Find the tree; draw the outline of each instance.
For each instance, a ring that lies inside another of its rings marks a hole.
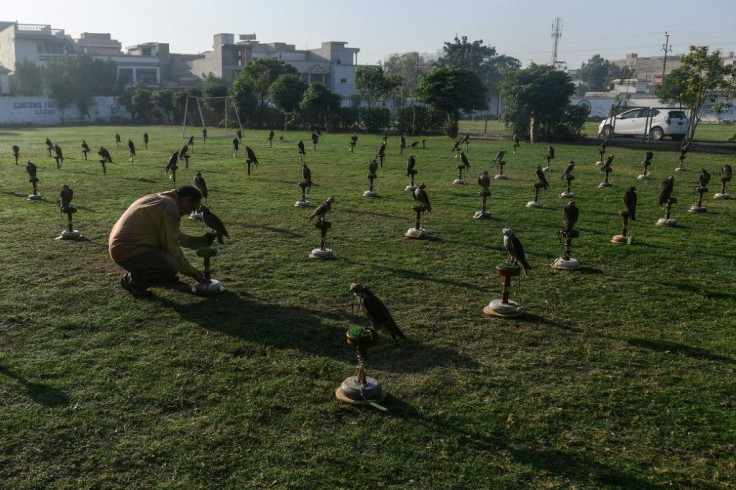
[[[62,120],[63,122],[65,110],[74,102],[74,81],[69,70],[65,67],[66,61],[70,56],[66,55],[58,62],[49,62],[43,71],[43,82],[45,89],[51,98],[55,100],[62,114]]]
[[[227,95],[229,87],[225,81],[221,78],[216,76],[210,72],[204,79],[202,90],[202,95],[206,97],[222,97]]]
[[[617,67],[607,60],[602,58],[598,53],[580,66],[579,74],[581,79],[588,87],[589,91],[601,91],[605,90],[608,83],[613,77],[610,76],[617,71]]]
[[[482,109],[486,108],[485,89],[477,74],[472,70],[448,67],[435,69],[425,74],[415,90],[415,95],[418,100],[431,106],[446,115],[448,133],[452,138],[457,136],[460,111],[471,111],[477,109]]]
[[[392,91],[401,84],[401,80],[396,76],[386,76],[381,66],[358,66],[355,72],[355,86],[359,91],[368,108],[372,108],[376,103],[382,100]]]
[[[310,124],[322,121],[324,126],[327,127],[330,114],[338,109],[341,104],[341,96],[332,92],[324,85],[320,83],[312,83],[306,88],[299,106],[304,113]]]
[[[682,68],[676,68],[669,73],[655,89],[655,95],[659,98],[662,103],[666,103],[670,101],[675,101],[682,108],[682,96],[686,89],[686,82],[688,75]]]
[[[705,111],[711,111],[717,115],[722,113],[733,105],[730,101],[736,91],[736,82],[733,78],[734,69],[732,65],[724,66],[721,62],[720,51],[717,50],[709,54],[707,46],[690,46],[690,52],[682,60],[679,71],[675,70],[664,79],[671,77],[675,80],[668,81],[666,86],[676,86],[675,90],[662,89],[663,94],[658,96],[662,98],[662,102],[681,101],[691,110],[688,132],[683,142],[683,146],[692,141],[698,124]],[[679,98],[675,95],[679,91]],[[677,87],[680,82],[682,86]]]
[[[263,116],[268,98],[268,91],[271,84],[281,75],[285,73],[290,73],[298,75],[298,70],[294,67],[274,58],[260,58],[247,64],[237,78],[245,77],[249,79],[255,93],[258,98],[259,113]]]
[[[246,73],[241,71],[230,87],[230,93],[234,98],[240,115],[246,122],[246,127],[249,127],[248,121],[252,121],[255,114],[258,101],[255,88],[251,79]]]
[[[482,40],[468,42],[466,35],[460,38],[456,36],[452,43],[446,41],[443,47],[444,56],[437,61],[436,65],[442,67],[453,67],[471,70],[476,73],[484,85],[488,94],[497,94],[499,85],[504,79],[507,72],[518,70],[521,66],[521,62],[515,58],[503,55],[498,55],[495,47],[484,45]]]
[[[522,69],[509,74],[508,78],[501,84],[501,92],[506,109],[504,117],[507,126],[512,126],[514,132],[518,134],[529,134],[530,142],[536,142],[538,132],[547,138],[573,137],[569,134],[563,134],[562,128],[570,128],[565,114],[576,116],[578,115],[568,109],[570,97],[574,92],[574,86],[569,75],[548,65],[539,65],[532,63],[528,68]],[[582,123],[577,129],[578,134]],[[563,132],[569,133],[569,129]]]
[[[302,100],[304,93],[307,88],[307,84],[300,79],[299,75],[291,73],[287,73],[279,76],[270,86],[268,92],[268,99],[284,114],[284,131],[287,130],[289,119],[294,117],[298,110],[300,101]]]
[[[430,69],[429,65],[424,57],[415,52],[410,52],[401,54],[393,54],[388,57],[383,64],[383,71],[386,76],[401,80],[399,87],[399,94],[402,100],[405,100],[413,97],[414,90],[422,76]]]
[[[152,103],[152,93],[140,80],[132,87],[124,92],[125,93],[118,97],[118,102],[125,107],[131,115],[133,120],[140,122],[148,122]]]
[[[28,96],[38,96],[43,94],[42,68],[33,62],[27,59],[17,63],[16,62],[15,71],[9,78],[11,92],[15,95]]]
[[[151,101],[157,113],[160,114],[160,119],[166,122],[171,122],[174,111],[174,92],[168,89],[161,89],[163,90],[158,90],[152,93],[151,97]]]

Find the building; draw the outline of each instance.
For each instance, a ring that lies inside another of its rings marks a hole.
[[[16,63],[28,60],[39,66],[45,66],[48,62],[60,59],[63,55],[76,53],[76,46],[73,39],[61,29],[52,29],[50,25],[32,24],[20,24],[16,22],[0,22],[0,65],[14,72]]]
[[[229,83],[233,81],[247,63],[263,58],[278,59],[296,68],[305,83],[319,82],[327,86],[331,91],[340,95],[343,99],[343,104],[346,106],[351,96],[359,93],[355,87],[355,73],[359,48],[348,48],[345,42],[323,42],[321,48],[308,50],[297,50],[295,45],[277,42],[271,43],[260,43],[254,34],[239,35],[236,42],[234,34],[223,33],[214,35],[213,50],[202,53],[200,57],[190,61],[192,75],[203,78],[211,73]]]

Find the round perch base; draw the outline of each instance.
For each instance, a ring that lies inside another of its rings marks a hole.
[[[601,160],[598,161],[594,164],[597,166],[601,166],[605,163]]]
[[[462,179],[455,179],[453,182],[453,184],[458,185],[464,185],[467,183]]]
[[[70,231],[68,230],[64,230],[61,234],[61,235],[55,238],[58,240],[76,240],[82,238],[82,233],[77,230]]]
[[[510,178],[506,175],[502,174],[498,174],[494,176],[495,181],[496,180],[507,180]]]
[[[490,317],[516,318],[524,315],[524,311],[520,309],[519,303],[510,300],[506,304],[500,299],[495,299],[483,308],[483,315]]]
[[[612,184],[608,182],[601,182],[598,186],[599,188],[610,187],[612,186]]]
[[[571,192],[564,192],[560,194],[560,198],[573,198],[575,197],[575,193]]]
[[[405,187],[405,191],[413,192],[414,191],[418,188],[417,187],[416,185],[408,185]]]
[[[641,174],[636,178],[639,180],[650,180],[651,177],[648,175]]]
[[[381,402],[385,400],[387,396],[387,392],[382,388],[377,379],[367,375],[365,383],[361,386],[356,375],[344,380],[340,386],[336,389],[335,394],[337,399],[343,402],[355,405],[366,406],[373,402]]]
[[[611,239],[611,243],[619,245],[627,245],[631,243],[630,238],[623,235],[616,235]]]
[[[675,168],[675,172],[682,172],[686,171],[686,168],[682,167],[679,167],[679,166]]]
[[[707,207],[702,206],[692,205],[688,210],[689,213],[703,213],[707,211]]]
[[[378,197],[378,195],[377,191],[374,191],[368,190],[363,193],[363,197],[369,197],[374,198]]]
[[[299,200],[295,203],[294,207],[310,207],[311,205],[310,201],[306,200]]]
[[[486,211],[486,212],[479,210],[474,213],[473,219],[491,219],[491,213]]]
[[[577,270],[582,267],[577,259],[570,257],[568,260],[562,257],[558,257],[551,265],[552,268],[556,270]]]
[[[219,294],[225,291],[225,289],[218,280],[213,279],[206,283],[195,283],[191,290],[194,293],[199,295],[208,296]]]
[[[313,259],[332,260],[337,259],[336,255],[331,249],[327,248],[324,249],[316,248],[311,251],[309,258]]]
[[[529,201],[525,206],[525,207],[530,208],[543,208],[544,206],[541,202],[535,201]]]
[[[544,170],[542,171],[547,172],[554,172],[554,170],[550,167],[548,166],[542,169]]]
[[[672,219],[661,218],[656,222],[655,226],[675,227],[677,223],[676,220]]]
[[[717,193],[714,195],[714,199],[719,200],[726,200],[731,199],[731,195],[727,193]]]
[[[405,234],[405,237],[415,239],[426,239],[428,238],[428,234],[424,228],[416,229],[418,228],[409,228]]]
[[[32,201],[39,200],[44,200],[44,199],[43,195],[37,194],[33,194],[28,196],[28,200],[34,200]]]
[[[197,212],[193,211],[189,216],[189,219],[194,220],[202,220],[203,216],[203,213],[201,212]]]

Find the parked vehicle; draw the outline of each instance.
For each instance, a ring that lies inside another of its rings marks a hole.
[[[607,138],[618,135],[648,135],[653,140],[660,140],[667,136],[675,140],[682,140],[687,133],[688,127],[688,118],[685,110],[677,109],[634,108],[602,121],[599,126],[599,133],[602,137]]]

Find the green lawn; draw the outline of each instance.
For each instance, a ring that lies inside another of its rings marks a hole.
[[[428,136],[415,152],[419,182],[425,182],[433,209],[422,222],[432,238],[418,242],[403,238],[414,219],[398,138],[389,138],[386,162],[375,183],[381,198],[366,199],[368,164],[380,145],[379,136],[360,135],[354,154],[348,152],[350,134],[324,134],[315,152],[307,132],[278,133],[271,149],[263,131],[245,131],[244,140],[257,154],[261,165],[248,177],[243,153],[233,158],[230,139],[196,141],[188,171],[181,162],[176,185],[188,184],[199,169],[210,187],[209,207],[222,218],[231,235],[213,260],[213,275],[228,289],[223,295],[207,298],[156,288],[154,300],[136,300],[118,286],[123,271],[108,258],[106,247],[110,227],[135,198],[175,186],[162,171],[171,153],[183,145],[180,127],[125,127],[0,129],[0,258],[0,479],[4,488],[220,488],[732,488],[736,478],[736,292],[735,202],[714,200],[721,164],[734,163],[732,154],[688,153],[688,172],[674,174],[678,153],[656,145],[651,182],[637,181],[644,151],[608,145],[615,158],[611,189],[601,189],[597,147],[557,144],[550,189],[540,197],[546,209],[526,209],[547,144],[522,144],[515,156],[508,140],[470,139],[468,186],[453,186],[457,171],[450,138]],[[387,337],[368,353],[368,371],[388,390],[387,413],[343,404],[335,400],[334,389],[355,371],[355,351],[345,343],[345,330],[368,322],[350,306],[349,284],[359,280],[384,300],[409,341],[394,346]],[[503,226],[516,229],[533,268],[529,277],[513,283],[511,299],[522,303],[528,315],[518,321],[483,317],[482,308],[500,295],[501,279],[493,269],[507,257],[499,248]],[[328,244],[339,260],[323,262],[307,258],[319,242],[319,231],[304,219],[310,210],[293,207],[300,194],[297,141],[304,138],[314,182],[309,198],[315,205],[334,195]],[[562,250],[556,234],[562,225],[561,170],[570,158],[577,162],[573,187],[581,216],[572,252],[585,268],[577,272],[555,272],[549,266]],[[476,178],[505,147],[509,181],[493,181],[488,206],[492,220],[472,220],[480,204]],[[640,202],[631,246],[614,246],[609,239],[621,231],[621,195],[636,184]],[[65,181],[75,190],[74,225],[86,238],[79,242],[55,240],[67,223],[55,204]],[[657,204],[659,181],[675,174],[675,229],[653,226],[664,213]],[[700,167],[713,173],[704,214],[688,214]],[[96,155],[84,162],[79,145],[83,137],[94,150],[105,144],[115,159],[104,178]],[[30,159],[38,165],[42,203],[26,200],[31,188],[23,163]],[[61,145],[67,158],[59,171],[43,146],[46,137]],[[184,218],[181,229],[190,234],[205,233],[205,225]],[[127,138],[139,147],[135,165],[127,162]],[[11,144],[21,146],[21,166],[12,163]],[[152,137],[147,151],[141,147],[144,130]],[[115,149],[114,132],[122,134],[123,147]]]

